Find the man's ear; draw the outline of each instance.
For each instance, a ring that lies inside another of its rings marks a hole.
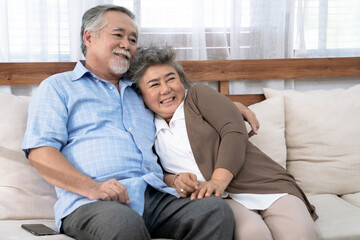
[[[91,43],[94,36],[92,32],[88,30],[85,30],[84,33],[83,37],[84,43],[87,47],[90,46]]]

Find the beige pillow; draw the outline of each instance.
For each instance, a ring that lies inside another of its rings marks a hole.
[[[13,219],[51,218],[54,218],[53,207],[56,197],[54,188],[41,177],[34,167],[29,164],[21,148],[25,129],[26,128],[27,112],[29,101],[29,97],[20,97],[9,94],[0,93],[0,185],[0,220]]]
[[[284,121],[284,102],[283,97],[275,97],[250,106],[249,107],[256,115],[260,125],[260,128],[257,135],[254,136],[248,139],[252,143],[271,158],[285,168],[286,168],[286,150],[284,130],[285,130]],[[246,126],[249,132],[251,130],[250,126],[246,121]]]
[[[316,194],[327,193],[342,195],[360,191],[360,118],[360,85],[347,89],[321,90],[302,92],[290,90],[281,91],[269,89],[264,89],[266,98],[277,96],[284,96],[285,110],[285,133],[287,149],[287,168],[290,174],[294,176],[297,182],[306,193]]]

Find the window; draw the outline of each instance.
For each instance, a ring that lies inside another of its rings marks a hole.
[[[207,0],[201,1],[185,0],[114,0],[113,3],[127,7],[135,13],[140,27],[140,43],[168,44],[175,47],[181,54],[180,59],[227,59],[231,50],[231,40],[236,35],[238,40],[236,47],[241,48],[240,55],[247,58],[262,58],[262,54],[254,55],[254,49],[263,52],[268,50],[262,47],[270,41],[277,44],[288,45],[288,39],[294,39],[294,48],[295,56],[301,56],[298,54],[306,49],[307,57],[318,56],[355,56],[360,54],[360,1],[346,0],[277,0],[270,1],[234,0],[211,1]],[[62,0],[11,0],[4,1],[6,6],[1,6],[7,15],[7,34],[0,33],[9,42],[10,61],[70,61],[71,48],[79,48],[79,43],[71,40],[69,25],[79,24],[82,14],[80,9],[77,16],[72,16],[68,9],[74,7],[67,4],[77,4],[86,9],[92,6],[88,1],[73,2]],[[280,4],[284,7],[287,3],[292,8],[272,14],[276,2],[276,10]],[[280,18],[271,25],[264,27],[268,18],[272,20]],[[199,48],[199,55],[193,55],[195,48]],[[280,48],[269,48],[270,51],[278,52]],[[201,56],[201,52],[205,48],[205,56]],[[295,21],[291,21],[293,16]]]
[[[299,18],[296,21],[303,21],[303,30],[304,46],[312,56],[336,56],[353,54],[353,56],[359,55],[360,51],[360,1],[348,0],[306,0],[303,7],[304,15],[303,19]]]
[[[70,53],[68,23],[68,10],[67,1],[56,1],[34,0],[30,1],[24,0],[12,0],[7,2],[8,16],[8,25],[10,60],[15,61],[68,61]]]

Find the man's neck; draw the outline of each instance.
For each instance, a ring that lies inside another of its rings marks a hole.
[[[100,78],[113,84],[117,89],[120,94],[120,91],[119,82],[122,75],[115,75],[109,72],[102,71],[98,71],[99,67],[93,67],[93,65],[88,63],[89,62],[85,61],[85,68],[87,69],[96,76]],[[106,69],[105,67],[102,69]]]

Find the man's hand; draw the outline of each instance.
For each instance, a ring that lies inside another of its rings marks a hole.
[[[239,110],[242,113],[244,120],[248,122],[251,127],[252,130],[248,133],[248,136],[251,137],[258,134],[258,130],[260,127],[259,123],[255,114],[255,113],[248,108],[242,104],[238,102],[234,102],[235,105]]]
[[[91,186],[89,195],[89,199],[94,200],[114,201],[118,201],[125,204],[130,204],[130,200],[128,195],[127,190],[124,186],[115,179],[111,179],[103,182],[96,182]]]
[[[175,187],[180,197],[186,197],[190,194],[197,190],[199,186],[199,183],[197,182],[197,178],[195,174],[191,173],[180,173],[173,182],[173,187]]]

